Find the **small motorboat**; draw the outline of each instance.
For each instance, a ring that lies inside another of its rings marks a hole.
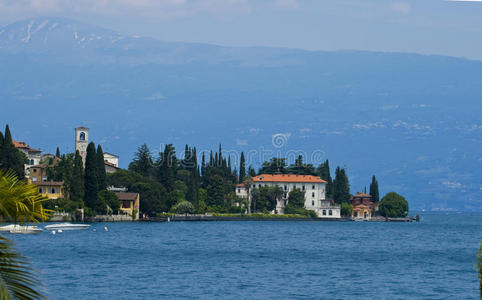
[[[9,230],[10,233],[17,234],[37,234],[42,232],[43,231],[42,229],[37,227],[38,226],[23,226],[15,225],[13,229]]]
[[[81,224],[63,223],[56,223],[58,224],[53,224],[45,226],[45,229],[52,230],[78,230],[87,229],[91,227],[91,225],[85,224]]]
[[[20,226],[21,225],[10,224],[12,225],[1,226],[0,228],[0,232],[9,232],[11,230],[15,229],[15,228]]]

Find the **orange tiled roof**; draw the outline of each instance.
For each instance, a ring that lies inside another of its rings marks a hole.
[[[354,196],[352,197],[365,198],[369,198],[367,197],[371,198],[372,196],[363,192],[362,193],[358,193]]]
[[[42,152],[41,150],[30,148],[30,146],[24,142],[13,140],[12,141],[12,142],[15,148],[24,149],[25,149],[32,152]]]
[[[307,183],[328,183],[320,178],[321,177],[310,175],[306,175],[284,174],[262,174],[252,178],[253,182],[285,182],[290,183],[288,182]]]

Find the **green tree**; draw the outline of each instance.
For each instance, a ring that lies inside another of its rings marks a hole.
[[[330,174],[330,169],[329,162],[327,159],[324,163],[320,164],[320,165],[317,169],[317,173],[319,177],[320,177],[324,180],[327,181],[326,188],[326,197],[329,198],[333,198],[333,180]]]
[[[292,174],[305,175],[315,175],[316,173],[314,168],[312,164],[304,164],[302,155],[299,155],[296,159],[294,164],[289,166],[287,172]]]
[[[408,203],[406,199],[402,196],[394,192],[390,192],[385,195],[382,199],[379,206],[379,211],[382,216],[387,217],[405,217],[408,213]]]
[[[176,179],[178,163],[174,146],[171,143],[165,146],[164,151],[160,153],[160,156],[157,164],[158,166],[158,180],[169,192],[174,190],[174,187]]]
[[[61,156],[59,147],[57,147],[56,150],[56,155],[54,155],[58,158],[62,157]]]
[[[107,189],[106,188],[106,172],[105,167],[104,154],[101,145],[98,145],[96,155],[97,159],[97,163],[98,189],[99,191]]]
[[[346,175],[345,171],[346,170],[339,167],[337,167],[335,174],[335,179],[333,182],[333,189],[334,199],[336,203],[340,204],[344,202],[348,203],[350,200],[350,189],[349,185],[348,178]]]
[[[260,188],[253,188],[251,193],[252,195],[252,211],[257,212],[262,212],[266,213],[271,211],[275,209],[277,201],[281,198],[284,193],[282,189],[278,186],[264,186]]]
[[[259,169],[259,174],[283,174],[287,173],[286,162],[286,158],[282,158],[272,157],[269,162],[264,162],[260,170]]]
[[[136,172],[121,169],[114,173],[107,175],[107,181],[108,185],[112,185],[118,187],[124,187],[128,188],[129,192],[135,192],[140,194],[140,212],[150,215],[155,215],[155,214],[168,211],[167,202],[168,198],[168,194],[165,188],[160,183],[153,179],[143,176]]]
[[[120,202],[118,198],[114,192],[105,190],[103,190],[98,193],[99,205],[97,209],[100,213],[105,214],[105,213],[110,214],[118,214],[118,213],[120,206]]]
[[[210,180],[210,184],[207,188],[207,193],[208,201],[206,204],[209,206],[220,206],[220,207],[224,206],[224,182],[222,177],[218,175],[214,175]]]
[[[378,182],[373,174],[372,181],[369,188],[370,192],[370,194],[372,197],[372,201],[376,202],[379,201],[379,195]]]
[[[351,216],[353,211],[353,206],[351,204],[344,202],[342,204],[341,202],[341,207],[340,212],[342,216]]]
[[[241,152],[240,162],[239,179],[239,183],[242,183],[244,180],[246,176],[246,164],[245,159],[244,152]]]
[[[129,165],[128,170],[136,172],[146,177],[152,177],[154,170],[154,166],[152,156],[150,150],[146,144],[139,147],[135,155],[133,161]]]
[[[18,178],[23,179],[25,175],[25,168],[24,164],[27,162],[27,158],[24,153],[15,148],[12,138],[10,130],[8,125],[6,125],[4,137],[3,141],[2,152],[1,164],[2,168],[6,169],[10,169],[14,171],[18,177]]]
[[[84,171],[82,158],[80,155],[79,151],[76,151],[74,158],[74,163],[72,173],[72,180],[70,190],[70,198],[74,201],[81,201],[84,197]]]
[[[47,219],[49,212],[43,209],[42,203],[48,199],[39,194],[37,186],[18,179],[14,171],[4,171],[0,170],[0,217],[9,220],[24,222],[34,222],[43,221]],[[0,297],[2,300],[19,299],[47,299],[42,293],[40,289],[41,284],[36,278],[28,261],[25,257],[17,253],[13,247],[13,242],[0,235]]]
[[[99,206],[98,203],[98,194],[99,188],[98,179],[99,177],[97,173],[98,171],[98,162],[94,143],[90,142],[87,148],[85,167],[84,192],[84,199],[86,206],[92,209]]]
[[[255,177],[257,175],[255,169],[251,166],[249,166],[248,171],[248,176],[251,177]]]
[[[305,202],[305,193],[298,188],[294,188],[293,190],[289,192],[288,198],[288,202],[286,206],[286,208],[304,208]]]

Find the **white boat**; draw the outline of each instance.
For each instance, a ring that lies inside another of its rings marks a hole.
[[[16,225],[10,230],[9,231],[10,233],[19,234],[37,234],[42,232],[43,231],[42,229],[37,227],[38,226],[24,226]]]
[[[63,223],[56,223],[58,224],[53,224],[45,226],[45,229],[52,230],[76,230],[87,229],[91,227],[91,225],[85,224],[81,224]]]
[[[9,231],[14,229],[15,228],[20,226],[21,225],[10,224],[12,225],[1,226],[0,228],[0,232],[9,232]]]

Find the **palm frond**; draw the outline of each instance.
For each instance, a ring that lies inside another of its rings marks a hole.
[[[12,246],[12,242],[5,238],[0,236],[0,300],[19,299],[25,300],[36,299],[48,299],[43,295],[40,282],[36,278],[29,263],[26,258],[16,253]]]

